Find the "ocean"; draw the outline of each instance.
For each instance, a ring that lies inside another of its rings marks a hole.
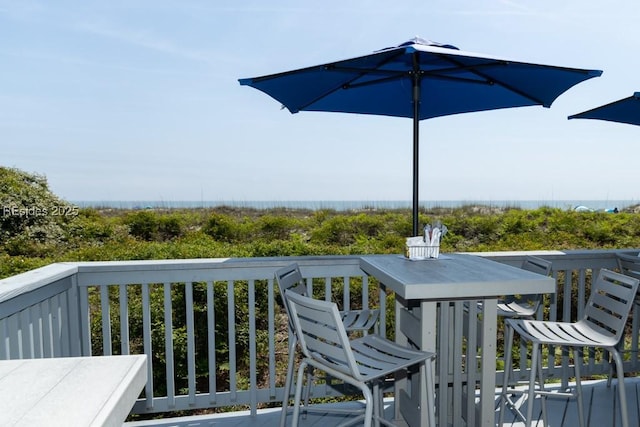
[[[331,200],[291,201],[231,201],[227,200],[213,201],[171,201],[167,200],[145,201],[73,201],[72,203],[80,207],[130,209],[160,208],[164,209],[179,208],[206,208],[223,206],[260,209],[286,208],[291,209],[307,209],[314,210],[331,209],[339,211],[370,209],[411,209],[411,201],[367,200],[359,200],[335,201]],[[638,205],[640,201],[630,200],[436,200],[420,202],[421,209],[441,208],[454,208],[472,205],[479,205],[502,208],[536,209],[542,207],[549,207],[570,210],[580,206],[597,211],[617,208],[621,210],[631,206]]]

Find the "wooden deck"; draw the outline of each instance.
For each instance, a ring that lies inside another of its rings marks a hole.
[[[259,410],[258,416],[253,417],[247,412],[240,412],[212,415],[206,415],[160,420],[126,423],[124,427],[270,427],[279,425],[280,409]],[[613,382],[611,388],[606,388],[606,381],[596,381],[583,382],[583,389],[586,412],[585,418],[588,427],[621,427],[617,382]],[[578,425],[577,414],[577,405],[575,399],[561,398],[548,398],[549,424],[554,427],[573,427]],[[640,426],[640,378],[633,377],[625,380],[630,426]],[[331,427],[336,426],[345,420],[345,416],[326,413],[314,413],[308,414],[306,419],[301,419],[300,427]],[[509,411],[503,425],[510,427],[523,427],[524,423]],[[534,408],[534,414],[540,421],[533,425],[542,426],[540,406],[537,402]],[[357,402],[336,404],[343,408],[357,410]],[[389,419],[393,413],[393,400],[389,400],[386,411]],[[516,404],[522,404],[525,399],[519,399]],[[287,426],[291,425],[291,420],[289,416]],[[526,403],[521,411],[526,411]],[[551,384],[547,388],[554,388]]]

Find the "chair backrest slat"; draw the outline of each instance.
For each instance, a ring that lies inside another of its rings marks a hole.
[[[275,272],[275,276],[278,287],[285,311],[287,315],[289,326],[292,331],[296,330],[293,325],[289,311],[289,308],[285,301],[285,291],[290,290],[301,295],[307,296],[307,290],[303,280],[301,272],[297,264],[293,264],[280,268]]]
[[[620,313],[621,310],[615,310],[613,315],[606,310],[592,310],[589,315],[589,319],[591,323],[596,323],[602,328],[606,329],[612,336],[618,327],[618,321],[620,318],[615,315],[615,313]],[[611,308],[611,305],[607,306]]]
[[[640,256],[635,256],[626,254],[622,254],[618,253],[616,256],[618,267],[621,273],[626,275],[640,279]]]
[[[635,278],[640,279],[640,256],[616,253],[616,257],[618,268],[621,273]],[[636,304],[640,304],[640,295],[636,294]]]
[[[314,359],[324,364],[330,364],[337,370],[356,378],[361,378],[349,341],[345,328],[336,305],[334,303],[310,298],[291,291],[285,291],[285,300],[288,305],[303,353],[308,358]]]
[[[303,337],[306,346],[309,352],[323,359],[331,359],[342,363],[346,363],[345,353],[340,342],[336,341],[337,335],[335,331],[329,329],[325,323],[318,323],[314,324],[312,321],[300,318],[301,326],[305,333]]]
[[[525,257],[521,266],[522,269],[543,275],[548,276],[551,272],[552,266],[552,262],[541,258],[536,256],[529,255]]]
[[[298,319],[307,336],[312,336],[325,341],[336,345],[340,345],[340,343],[337,339],[335,328],[332,327],[331,313],[323,312],[316,310],[311,310],[307,307],[299,305],[297,311]]]
[[[638,287],[638,279],[614,272],[609,270],[603,269],[593,283],[591,293],[584,312],[583,321],[587,322],[595,329],[606,335],[615,336],[618,341],[624,331],[624,327],[630,312]]]
[[[291,264],[291,265],[278,269],[275,274],[278,285],[282,295],[285,290],[291,290],[302,295],[307,296],[307,289],[300,270],[298,264]]]

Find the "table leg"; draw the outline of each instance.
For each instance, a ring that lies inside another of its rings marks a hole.
[[[421,325],[420,324],[421,338],[420,348],[425,351],[432,352],[436,352],[437,345],[436,340],[437,336],[436,332],[437,318],[437,302],[426,302],[422,301],[420,305]],[[427,397],[422,392],[422,388],[420,388],[420,408],[427,408]],[[448,411],[445,410],[444,412],[440,411],[437,415],[441,418],[443,417],[447,418]],[[425,414],[421,419],[421,426],[425,427],[427,418]],[[435,362],[426,362],[433,364],[433,372],[436,372]],[[443,425],[441,421],[439,425]]]
[[[483,299],[482,345],[481,363],[480,406],[480,425],[484,427],[495,426],[495,410],[494,405],[496,365],[497,320],[497,299]]]
[[[408,340],[405,335],[401,332],[402,328],[401,320],[402,318],[402,310],[404,310],[404,305],[396,297],[395,304],[395,317],[396,321],[395,330],[395,342],[402,346],[408,346]],[[396,400],[395,409],[395,414],[394,416],[395,420],[402,420],[400,410],[401,390],[406,390],[407,386],[407,380],[405,376],[399,376],[397,373],[394,385],[394,395]]]
[[[397,298],[395,307],[396,313],[396,343],[404,346],[411,345],[427,351],[435,352],[436,346],[436,312],[437,302],[422,302],[419,307],[408,309],[401,300]],[[426,427],[427,417],[422,413],[420,408],[427,408],[427,397],[422,391],[418,378],[412,376],[411,383],[405,376],[398,376],[395,382],[395,394],[397,401],[395,418],[404,419],[411,427]]]

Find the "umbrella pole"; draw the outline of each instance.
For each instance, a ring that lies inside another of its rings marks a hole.
[[[418,236],[419,220],[418,216],[419,196],[418,186],[419,176],[419,125],[420,91],[420,78],[418,60],[418,54],[414,52],[413,61],[413,144],[413,200],[412,207],[413,229],[413,236]]]

